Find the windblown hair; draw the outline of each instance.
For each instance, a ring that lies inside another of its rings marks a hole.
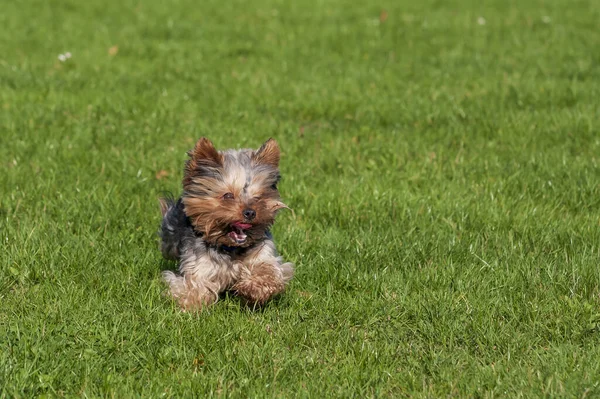
[[[184,192],[182,198],[185,213],[189,218],[195,231],[203,236],[204,240],[210,244],[247,247],[252,245],[264,237],[267,231],[274,222],[277,211],[285,207],[280,198],[277,186],[280,177],[278,166],[280,155],[279,147],[274,140],[270,140],[257,150],[230,150],[219,153],[208,139],[202,138],[188,154],[190,158],[186,163],[183,181]],[[237,227],[248,237],[242,242],[232,237],[231,231],[236,229],[236,225],[248,227],[244,229]]]
[[[278,168],[280,153],[277,143],[271,139],[266,142],[257,150],[250,149],[218,151],[208,139],[202,137],[190,152],[184,171],[182,196],[177,200],[170,198],[161,198],[161,210],[163,217],[160,231],[162,252],[165,258],[179,261],[179,274],[166,270],[163,274],[172,295],[183,309],[199,309],[216,301],[220,292],[230,289],[253,304],[263,304],[271,297],[283,291],[293,275],[293,264],[285,261],[277,252],[269,231],[279,210],[287,207],[281,201],[277,187],[280,177]]]

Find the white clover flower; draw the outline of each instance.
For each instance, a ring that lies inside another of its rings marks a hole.
[[[486,19],[483,17],[478,17],[477,22],[480,25],[485,25],[486,23]]]
[[[66,54],[59,54],[58,56],[58,60],[62,62],[64,62],[68,59],[72,57],[72,54],[69,52],[64,53]]]

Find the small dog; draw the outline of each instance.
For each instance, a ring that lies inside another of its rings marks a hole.
[[[284,262],[277,252],[269,229],[273,224],[278,211],[287,207],[280,199],[277,185],[280,179],[279,169],[280,149],[275,140],[269,139],[257,150],[243,149],[218,152],[208,139],[202,137],[188,154],[190,158],[186,163],[183,180],[183,194],[177,201],[164,197],[160,201],[163,218],[160,231],[162,253],[165,258],[179,261],[179,274],[168,271],[163,272],[164,279],[169,284],[170,292],[184,310],[200,309],[217,301],[220,293],[230,289],[252,304],[261,305],[273,296],[282,292],[293,276],[293,264]]]

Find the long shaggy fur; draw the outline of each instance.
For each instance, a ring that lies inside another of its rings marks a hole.
[[[272,138],[256,151],[247,149],[218,152],[207,138],[201,138],[188,154],[190,158],[186,163],[183,180],[183,193],[180,199],[164,198],[160,201],[163,218],[160,231],[162,253],[165,258],[179,260],[179,273],[165,271],[163,275],[170,288],[170,292],[183,309],[199,309],[217,301],[219,293],[230,289],[251,303],[262,305],[273,296],[284,291],[293,274],[293,264],[284,262],[278,254],[269,229],[272,225],[279,210],[286,207],[281,201],[277,187],[280,177],[278,168],[280,153],[277,143]]]

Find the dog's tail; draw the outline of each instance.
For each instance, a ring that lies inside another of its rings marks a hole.
[[[159,199],[161,212],[163,217],[159,233],[161,240],[161,252],[166,259],[174,260],[178,260],[180,256],[180,252],[184,238],[188,235],[193,233],[193,229],[184,211],[184,207],[181,198],[177,200],[168,195]]]

